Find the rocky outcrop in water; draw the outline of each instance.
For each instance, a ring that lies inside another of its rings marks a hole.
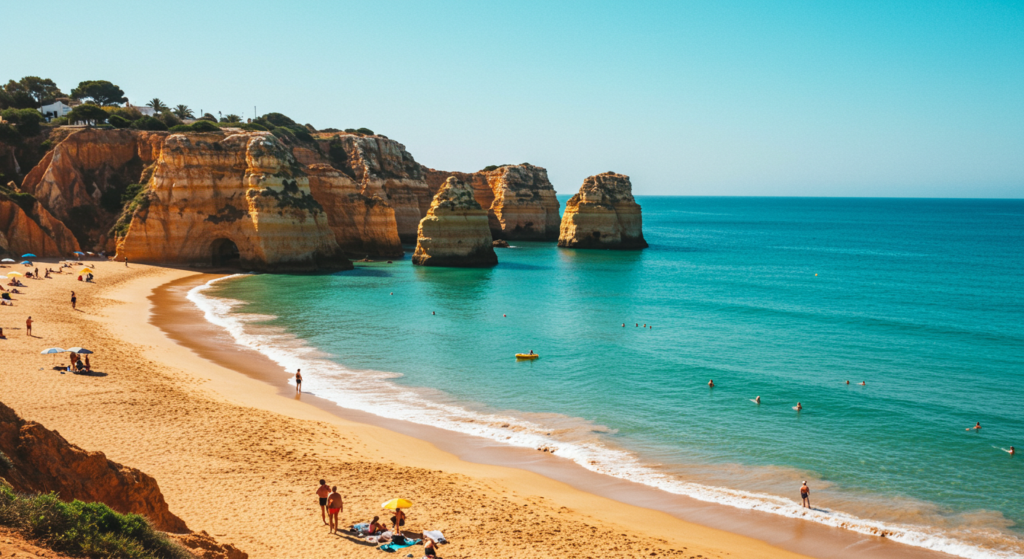
[[[352,263],[343,256],[322,206],[310,193],[309,180],[302,166],[272,133],[236,131],[169,135],[166,139],[145,192],[139,199],[126,233],[117,245],[117,257],[132,260],[207,266],[238,263],[243,269],[265,271],[307,271],[351,269]]]
[[[642,249],[648,246],[643,236],[641,209],[633,197],[629,176],[609,172],[587,177],[579,192],[568,201],[561,222],[558,246],[570,248],[596,248],[629,250]]]
[[[12,192],[11,195],[0,193],[0,256],[20,257],[21,254],[30,253],[42,258],[51,257],[69,257],[72,252],[80,250],[80,246],[71,231],[61,222],[55,218],[35,200],[25,195]]]
[[[59,433],[49,430],[37,423],[23,420],[10,408],[0,402],[0,451],[9,458],[10,466],[0,464],[0,475],[10,483],[14,490],[23,493],[41,493],[56,492],[62,500],[98,501],[106,504],[118,512],[143,514],[160,530],[171,532],[189,532],[185,522],[170,512],[155,479],[141,471],[108,460],[103,453],[86,451],[64,439]]]
[[[66,224],[75,235],[80,245],[92,250],[103,250],[107,243],[107,233],[117,219],[122,207],[121,197],[129,184],[144,182],[144,171],[158,158],[167,133],[126,130],[87,129],[63,130],[51,138],[55,145],[23,179],[21,189],[35,196],[47,211]]]
[[[437,192],[427,213],[419,224],[417,244],[413,257],[413,264],[427,266],[470,267],[487,267],[496,265],[498,261],[493,248],[487,213],[473,197],[473,189],[469,184],[450,176]]]
[[[492,170],[473,173],[449,173],[426,168],[424,174],[429,185],[435,190],[451,175],[472,186],[475,198],[482,208],[487,209],[492,236],[497,239],[550,241],[557,240],[559,233],[559,205],[554,188],[548,179],[546,169],[526,163],[518,165],[505,165]]]

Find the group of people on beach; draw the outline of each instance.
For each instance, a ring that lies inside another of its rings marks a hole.
[[[374,516],[370,522],[354,526],[352,531],[372,542],[385,545],[392,542],[406,542],[402,530],[406,523],[406,513],[400,508],[395,507],[393,516],[387,521],[382,519],[378,516]],[[322,522],[329,527],[329,533],[336,534],[340,532],[339,516],[344,510],[344,501],[336,486],[328,486],[325,479],[320,479],[316,493],[319,503]],[[424,556],[430,558],[437,557],[439,541],[424,532],[423,543],[425,551]],[[409,544],[415,543],[411,540]]]

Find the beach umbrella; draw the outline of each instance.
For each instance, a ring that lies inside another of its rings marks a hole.
[[[10,258],[5,258],[1,260],[0,261],[0,262],[7,263],[13,263],[16,261]]]
[[[93,273],[93,270],[87,267],[80,270],[79,270],[78,274],[82,274]]]
[[[94,353],[90,350],[84,348],[78,347],[72,347],[67,350],[68,352],[80,354],[92,354]]]
[[[27,253],[22,255],[23,258],[35,258],[36,256],[36,255],[29,253]]]
[[[32,265],[32,262],[27,260],[20,263],[23,265]]]
[[[47,348],[40,352],[44,355],[48,354],[52,354],[63,353],[67,351],[61,348],[54,347],[52,348]]]
[[[95,256],[96,255],[92,252],[86,252],[86,254],[91,256]]]
[[[19,277],[23,276],[24,275],[20,273],[15,271],[11,271],[6,274],[8,278]]]
[[[413,506],[411,502],[405,499],[400,498],[396,498],[386,502],[381,505],[383,509],[395,510],[400,508],[404,509]]]

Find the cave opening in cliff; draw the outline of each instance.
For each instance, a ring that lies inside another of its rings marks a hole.
[[[240,267],[240,254],[237,245],[229,239],[223,238],[215,240],[212,244],[212,265],[218,267]]]

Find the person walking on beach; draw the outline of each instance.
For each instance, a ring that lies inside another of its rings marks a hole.
[[[330,487],[326,485],[326,481],[321,478],[319,488],[315,491],[319,499],[319,503],[321,511],[322,519],[324,525],[328,525],[326,517],[326,508],[331,491]]]
[[[296,388],[296,393],[301,393],[301,386],[302,380],[301,369],[297,369],[296,376],[295,374]]]
[[[802,506],[807,508],[811,508],[809,500],[809,488],[806,481],[803,481],[801,486],[800,491],[802,502]]]
[[[124,262],[126,269],[128,266],[128,258],[129,257],[125,256]]]
[[[337,491],[337,486],[332,486],[331,492],[328,496],[328,501],[327,505],[328,509],[329,525],[331,533],[335,533],[338,529],[338,515],[343,509],[343,503],[342,496]]]
[[[72,291],[71,296],[71,302],[73,310],[75,310],[77,301],[76,295],[74,291]]]
[[[28,336],[32,336],[32,327],[33,321],[31,317],[32,316],[29,316],[26,321],[26,328],[27,334]]]

